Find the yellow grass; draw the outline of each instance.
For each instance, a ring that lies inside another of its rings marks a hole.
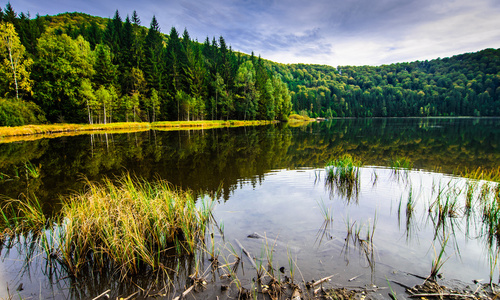
[[[64,124],[42,125],[31,125],[11,127],[0,127],[0,143],[6,143],[18,141],[23,141],[34,140],[42,138],[51,138],[63,136],[69,136],[101,132],[112,133],[118,133],[143,131],[152,129],[159,130],[186,130],[205,129],[225,127],[252,126],[269,124],[274,123],[269,121],[246,121],[231,120],[227,121],[169,121],[149,123],[145,122],[128,122],[104,124]]]

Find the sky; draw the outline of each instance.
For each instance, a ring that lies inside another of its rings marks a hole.
[[[137,11],[143,25],[149,27],[153,14],[157,18],[162,32],[168,34],[173,25],[181,34],[186,28],[192,39],[202,42],[207,38],[223,36],[226,42],[234,50],[250,54],[252,51],[263,58],[284,64],[293,63],[322,64],[333,66],[356,65],[370,65],[374,66],[399,62],[407,62],[447,57],[468,52],[474,52],[489,48],[500,48],[500,0],[263,0],[75,0],[9,0],[16,13],[29,12],[33,18],[38,13],[42,15],[53,15],[65,12],[81,12],[97,16],[112,18],[117,10],[123,18]]]

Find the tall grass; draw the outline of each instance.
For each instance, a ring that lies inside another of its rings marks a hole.
[[[389,159],[389,167],[397,171],[402,169],[405,170],[409,170],[413,168],[413,162],[407,157],[397,157]]]
[[[143,180],[133,179],[130,175],[126,175],[115,184],[107,178],[102,184],[88,182],[88,190],[84,193],[75,196],[66,202],[62,210],[63,222],[61,253],[64,264],[74,273],[78,273],[81,267],[89,262],[88,257],[93,256],[91,263],[96,267],[103,268],[111,261],[120,268],[122,274],[137,273],[144,264],[154,270],[162,267],[161,256],[168,254],[169,250],[176,249],[177,254],[194,254],[198,241],[204,237],[205,225],[209,217],[209,212],[196,208],[194,199],[187,193],[172,191],[168,183],[161,181],[153,184]],[[204,208],[209,210],[211,205]]]
[[[472,170],[466,169],[460,173],[461,177],[472,179],[489,181],[500,182],[500,167],[489,169],[485,169],[480,167],[476,167],[478,168]]]
[[[172,190],[169,184],[163,181],[152,183],[126,175],[116,182],[106,179],[101,183],[87,182],[87,188],[83,193],[76,194],[64,201],[60,214],[53,219],[55,226],[48,226],[50,230],[45,234],[40,244],[50,260],[54,258],[72,274],[76,276],[84,270],[100,271],[111,268],[119,271],[121,275],[136,274],[144,270],[155,271],[166,270],[163,261],[170,255],[193,255],[205,234],[206,225],[211,217],[212,204],[201,199],[200,209],[196,207],[195,200],[189,193]],[[39,202],[13,200],[1,210],[4,231],[13,234],[39,230],[50,222],[43,216]]]
[[[340,196],[345,197],[349,201],[354,198],[357,199],[359,192],[359,182],[360,172],[359,168],[362,166],[362,162],[354,158],[348,154],[345,155],[332,161],[327,164],[326,169],[327,173],[326,182],[327,187],[332,191],[336,191]]]

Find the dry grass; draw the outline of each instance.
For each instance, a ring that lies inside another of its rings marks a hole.
[[[156,271],[167,271],[162,262],[171,255],[193,255],[199,244],[204,238],[206,226],[209,221],[213,207],[213,202],[200,199],[196,208],[195,200],[189,193],[172,190],[169,184],[163,181],[153,183],[125,175],[115,183],[107,178],[101,184],[88,182],[86,191],[75,195],[64,201],[62,211],[48,221],[41,211],[41,208],[37,201],[25,202],[14,200],[1,209],[3,231],[9,237],[46,231],[39,243],[49,259],[54,259],[60,263],[72,274],[76,276],[85,270],[101,271],[109,268],[118,270],[122,276],[138,273],[145,270]]]
[[[165,131],[166,130],[189,130],[206,129],[228,127],[253,126],[270,124],[276,122],[266,121],[246,121],[231,120],[227,121],[169,121],[149,123],[145,122],[128,122],[104,124],[64,124],[42,125],[31,125],[12,127],[0,127],[0,143],[7,143],[19,141],[23,141],[36,140],[42,138],[51,138],[65,136],[71,136],[85,134],[102,132],[109,133],[121,133],[143,131],[152,129]]]

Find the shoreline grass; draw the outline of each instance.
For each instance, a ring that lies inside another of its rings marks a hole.
[[[38,202],[11,201],[1,209],[3,238],[14,238],[20,235],[39,234],[41,250],[47,254],[47,259],[57,261],[71,274],[76,277],[84,270],[93,270],[98,272],[111,267],[116,270],[123,276],[137,274],[144,270],[168,272],[162,261],[171,256],[193,255],[204,238],[207,225],[210,220],[213,203],[200,198],[198,208],[194,198],[187,192],[173,190],[167,182],[159,181],[152,183],[132,177],[128,174],[114,182],[107,178],[101,183],[88,182],[86,190],[65,200],[59,215],[46,219]]]
[[[30,125],[10,127],[8,126],[0,127],[0,143],[5,143],[17,141],[34,140],[42,138],[66,136],[103,132],[108,133],[118,133],[133,132],[151,130],[188,130],[207,129],[229,127],[254,126],[271,124],[277,122],[260,120],[254,121],[228,120],[209,120],[205,121],[165,121],[149,123],[147,122],[123,122],[103,124],[62,124],[40,125]]]

